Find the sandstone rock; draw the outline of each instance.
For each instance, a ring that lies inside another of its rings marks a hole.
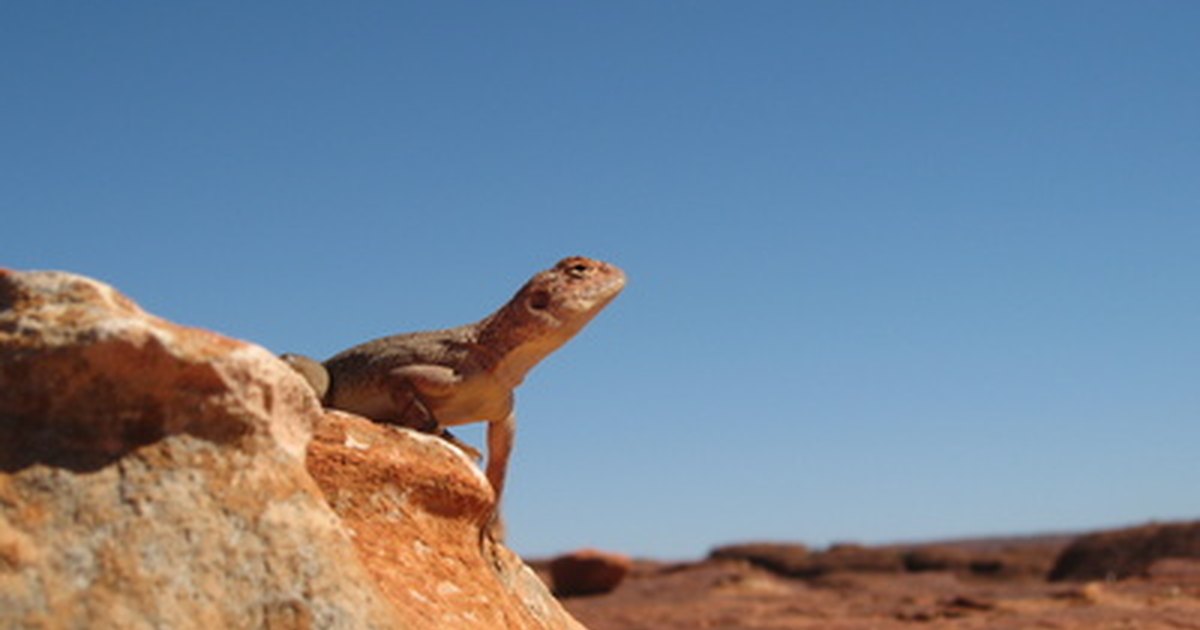
[[[1200,558],[1200,522],[1169,524],[1155,524],[1091,534],[1080,537],[1063,551],[1049,575],[1050,580],[1086,580],[1123,578],[1144,574],[1156,560],[1167,558]]]
[[[351,533],[363,561],[387,597],[399,607],[409,628],[538,628],[571,629],[583,628],[563,610],[531,568],[503,546],[488,544],[486,555],[480,553],[480,527],[494,499],[486,479],[463,453],[439,438],[406,429],[377,424],[353,415],[330,410],[318,427],[309,449],[308,468]]]
[[[155,318],[106,285],[71,274],[0,272],[0,627],[238,628],[243,627],[395,627],[397,619],[356,558],[355,550],[303,466],[304,450],[319,407],[288,368],[263,349]]]
[[[626,578],[632,567],[632,561],[628,556],[589,549],[583,549],[554,558],[550,563],[549,569],[555,594],[562,597],[593,595],[611,592]]]
[[[470,461],[435,439],[336,414],[326,419],[303,380],[263,348],[155,318],[106,285],[69,273],[0,271],[0,628],[262,628],[579,628],[516,556],[501,546],[492,546],[486,559],[479,549],[479,518],[493,497]],[[314,425],[321,427],[311,460],[317,482],[304,467]]]

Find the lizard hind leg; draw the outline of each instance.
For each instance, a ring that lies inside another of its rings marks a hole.
[[[481,461],[483,457],[482,453],[470,445],[460,440],[442,426],[427,405],[423,402],[410,383],[405,382],[393,389],[392,398],[395,408],[400,411],[392,423],[426,433],[436,435],[462,451],[469,458],[477,462]]]
[[[440,423],[426,404],[420,399],[409,385],[405,384],[392,389],[391,396],[394,411],[387,420],[390,423],[409,428],[426,433],[438,434],[442,431]]]
[[[443,427],[428,404],[423,400],[423,395],[431,396],[446,395],[460,382],[460,378],[451,370],[442,366],[430,365],[405,366],[392,372],[391,398],[396,417],[394,423],[438,436],[459,449],[471,459],[475,461],[482,461],[482,453],[468,444],[460,440]]]

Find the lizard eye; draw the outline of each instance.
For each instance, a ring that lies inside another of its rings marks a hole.
[[[535,310],[544,310],[549,306],[550,300],[550,294],[546,291],[537,291],[529,296],[529,307]]]
[[[590,271],[590,267],[588,265],[581,263],[576,263],[568,268],[569,274],[575,277],[583,277]]]

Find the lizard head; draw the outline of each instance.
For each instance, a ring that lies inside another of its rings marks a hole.
[[[626,280],[624,272],[612,264],[580,256],[573,256],[562,259],[553,267],[537,274],[519,290],[513,301],[523,307],[530,315],[550,326],[572,328],[577,331],[617,296],[624,287]]]
[[[625,273],[614,265],[580,256],[565,258],[549,269],[537,273],[498,311],[480,323],[480,343],[500,359],[496,372],[500,378],[514,386],[520,383],[526,372],[546,356],[568,341],[618,295],[625,285]]]

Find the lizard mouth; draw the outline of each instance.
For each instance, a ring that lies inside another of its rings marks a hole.
[[[591,286],[582,287],[575,301],[573,310],[586,312],[593,311],[597,312],[609,304],[624,289],[627,279],[623,271],[616,267],[605,263],[600,263],[599,272],[584,282]],[[608,276],[601,281],[601,276]]]

